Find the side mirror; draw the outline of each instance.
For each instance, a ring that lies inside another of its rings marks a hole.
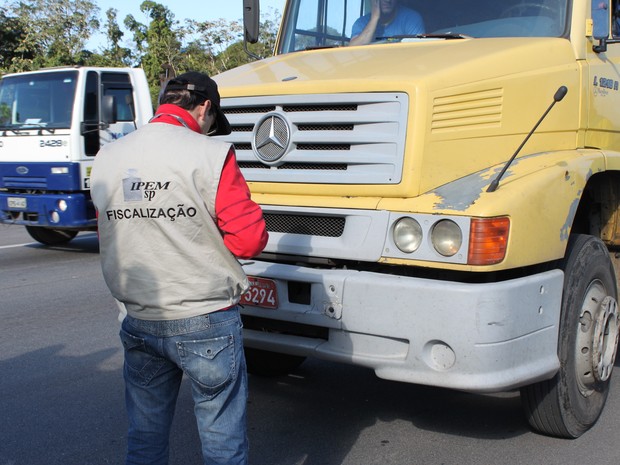
[[[259,31],[259,0],[243,0],[243,9],[244,31],[244,38],[246,42],[254,44],[258,41]]]
[[[108,95],[102,97],[101,106],[101,121],[106,125],[113,124],[117,122],[116,108],[115,101],[113,96]]]
[[[594,46],[593,50],[598,53],[605,52],[607,49],[607,41],[610,31],[610,8],[608,0],[592,0],[591,11],[593,26],[592,38],[599,41],[599,44]]]

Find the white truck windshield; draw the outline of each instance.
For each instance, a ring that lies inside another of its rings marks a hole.
[[[78,75],[76,71],[64,71],[60,72],[7,76],[0,81],[0,130],[13,130],[37,128],[57,129],[62,128],[70,128],[71,124],[73,103],[75,97],[76,81]]]

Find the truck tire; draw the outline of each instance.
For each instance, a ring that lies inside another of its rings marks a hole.
[[[260,376],[269,377],[279,376],[288,374],[299,366],[304,362],[306,357],[279,353],[246,347],[245,352],[246,361],[248,373]]]
[[[602,412],[608,395],[611,374],[614,364],[618,342],[617,284],[613,267],[608,251],[602,241],[592,236],[584,235],[575,235],[570,238],[562,268],[565,272],[559,331],[558,354],[561,368],[552,379],[521,388],[521,400],[527,419],[534,430],[547,435],[565,438],[577,438],[594,425]]]
[[[40,227],[26,226],[26,230],[33,239],[45,245],[57,245],[69,242],[79,233],[73,230],[67,230],[53,229]]]

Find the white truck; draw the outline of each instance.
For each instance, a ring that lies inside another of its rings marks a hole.
[[[5,75],[0,82],[0,223],[23,225],[34,239],[44,244],[53,245],[70,241],[81,231],[96,230],[96,216],[89,192],[89,181],[92,162],[101,145],[122,137],[148,121],[153,111],[147,80],[142,69],[122,68],[62,67]]]

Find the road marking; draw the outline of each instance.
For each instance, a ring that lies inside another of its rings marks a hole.
[[[22,247],[33,244],[34,243],[26,243],[22,244],[19,244],[3,246],[0,246],[0,249],[4,249],[13,248]]]
[[[38,242],[29,242],[31,243],[14,244],[12,245],[0,246],[0,250],[5,249],[23,247],[33,245],[44,245]],[[84,239],[90,239],[97,235],[94,233],[90,234],[88,234],[76,237],[71,242]]]

